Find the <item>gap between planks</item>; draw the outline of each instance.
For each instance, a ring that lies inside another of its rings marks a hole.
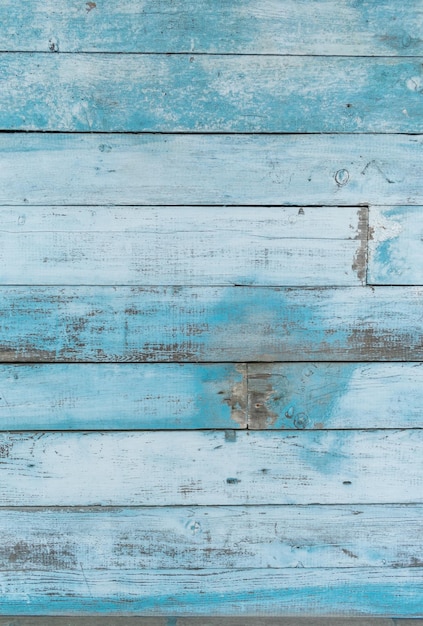
[[[301,59],[306,58],[340,59],[387,60],[391,61],[405,59],[405,60],[414,59],[418,60],[423,58],[423,54],[406,54],[391,56],[384,54],[365,54],[361,55],[357,54],[339,54],[283,53],[266,53],[242,52],[213,52],[189,51],[187,50],[176,52],[138,51],[104,51],[100,50],[72,51],[61,50],[52,52],[48,50],[0,49],[0,55],[45,55],[49,56],[53,55],[92,56],[98,55],[105,56],[160,56],[171,57],[175,56],[198,57],[237,57],[260,58],[297,58]]]
[[[298,137],[316,136],[320,137],[345,136],[349,136],[404,137],[423,137],[423,131],[409,132],[355,132],[347,131],[343,132],[335,131],[295,132],[291,131],[283,132],[273,132],[265,131],[261,132],[247,131],[207,131],[203,130],[199,131],[143,131],[101,130],[62,130],[14,129],[0,128],[0,135],[41,135],[94,136],[98,135],[125,136],[189,136],[199,137],[204,136],[211,137],[216,136],[251,137],[287,137],[291,136]],[[322,206],[322,204],[314,204],[305,203],[298,205],[284,202],[283,206]],[[252,206],[247,204],[240,203],[236,205],[212,204],[203,204],[200,206]],[[366,202],[357,202],[350,205],[346,204],[341,206],[367,206]],[[281,206],[273,204],[264,204],[260,206]],[[177,206],[181,203],[175,205],[167,204],[165,206]],[[132,206],[141,206],[143,205],[138,203]],[[90,200],[89,206],[94,206]],[[72,206],[78,206],[73,201]],[[131,206],[131,204],[124,204],[123,206]],[[379,206],[386,206],[386,202]],[[190,206],[187,202],[183,206]],[[377,206],[372,200],[371,204]],[[119,206],[118,203],[112,206]],[[49,203],[44,203],[45,207]]]

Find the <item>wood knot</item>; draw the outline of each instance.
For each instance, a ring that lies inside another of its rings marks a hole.
[[[348,170],[344,169],[341,169],[336,172],[335,177],[335,181],[339,187],[341,187],[347,184],[349,180],[349,174]]]

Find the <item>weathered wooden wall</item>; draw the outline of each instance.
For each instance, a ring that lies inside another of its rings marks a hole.
[[[362,0],[97,0],[1,0],[0,7],[0,185],[0,613],[4,615],[152,615],[151,624],[186,624],[177,616],[273,615],[423,617],[423,94],[423,3]]]

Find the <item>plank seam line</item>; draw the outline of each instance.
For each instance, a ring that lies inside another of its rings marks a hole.
[[[6,430],[0,430],[0,437],[11,435],[23,435],[27,436],[38,435],[91,435],[94,433],[106,435],[131,434],[142,434],[171,433],[184,435],[198,433],[220,433],[236,431],[241,436],[245,431],[249,434],[270,433],[275,436],[282,433],[287,436],[300,435],[300,433],[369,433],[376,432],[380,433],[401,432],[418,432],[423,430],[423,426],[402,426],[386,428],[322,428],[318,429],[312,428],[293,428],[288,430],[287,428],[250,428],[250,412],[247,416],[248,422],[245,428],[239,425],[237,428],[223,427],[213,428],[213,426],[200,428],[109,428],[108,430],[95,428],[76,429],[46,428],[34,431],[33,429],[26,430],[10,428]]]
[[[220,427],[216,428],[212,426],[208,427],[194,428],[181,428],[157,429],[144,427],[142,428],[128,428],[100,429],[96,428],[72,429],[62,429],[58,428],[52,429],[44,428],[39,430],[27,429],[11,429],[0,430],[0,436],[11,434],[18,435],[26,435],[30,436],[44,434],[81,435],[89,435],[95,433],[100,433],[106,436],[116,434],[137,433],[135,434],[146,433],[150,434],[163,433],[176,433],[193,434],[198,432],[207,433],[223,433],[227,431],[235,431],[240,434],[248,431],[248,434],[269,433],[269,437],[273,434],[282,433],[288,436],[298,435],[301,433],[324,433],[328,432],[335,433],[368,433],[377,432],[381,433],[398,432],[418,432],[423,430],[423,426],[397,427],[393,426],[388,428],[375,427],[371,428],[325,428],[321,429],[311,428],[300,429],[296,428],[289,429],[283,428],[269,428],[231,427]]]
[[[238,132],[230,131],[208,131],[204,130],[194,131],[179,131],[159,130],[153,131],[141,130],[137,131],[117,130],[90,130],[82,131],[30,129],[14,129],[0,128],[0,134],[39,135],[78,135],[85,136],[104,135],[115,135],[126,136],[133,135],[137,136],[141,135],[174,136],[190,136],[194,137],[203,136],[262,136],[276,137],[281,136],[347,136],[378,136],[383,137],[412,136],[423,137],[423,132],[420,130],[413,132],[364,132],[321,131],[303,132],[281,131],[266,131],[262,132],[242,131]]]
[[[348,570],[352,572],[356,572],[361,570],[368,571],[402,571],[406,570],[418,572],[423,569],[423,566],[407,565],[404,566],[392,564],[383,566],[376,565],[342,566],[300,567],[296,565],[292,566],[276,567],[269,566],[255,567],[232,567],[228,566],[220,567],[216,566],[206,567],[187,567],[175,568],[169,567],[157,568],[132,568],[108,567],[107,570],[99,567],[86,570],[91,572],[104,571],[112,573],[137,570],[139,572],[169,572],[178,574],[180,572],[233,572],[256,571],[264,571],[269,572],[269,570],[274,572],[298,570],[298,569],[312,571],[329,570]],[[43,573],[48,576],[49,572],[44,569],[33,568],[22,570],[28,573],[32,572]],[[73,569],[64,569],[57,571],[64,573],[80,572],[80,566]],[[0,573],[16,573],[18,569],[1,568]],[[2,598],[3,603],[5,600],[5,593]],[[25,617],[20,614],[16,617]],[[95,612],[92,616],[98,615]],[[0,618],[3,617],[0,613]],[[284,626],[282,621],[281,626]]]
[[[249,368],[249,363],[245,363],[246,388],[246,404],[245,402],[246,410],[246,416],[245,414],[246,419],[245,428],[246,430],[250,430],[250,403],[249,382],[249,375],[250,377]]]
[[[93,235],[119,233],[142,235],[162,235],[189,234],[193,233],[197,234],[212,233],[234,233],[247,234],[243,228],[224,228],[218,231],[215,229],[190,229],[160,230],[160,231],[136,229],[127,232],[123,226],[122,230],[109,230],[105,229],[97,230],[86,228],[71,229],[66,230],[60,229],[52,229],[44,230],[40,229],[12,230],[4,230],[0,228],[0,234],[20,235],[47,234],[65,234],[69,235],[73,234],[88,233]],[[323,236],[309,237],[260,235],[255,233],[250,235],[252,238],[273,241],[349,241],[355,241],[355,237],[327,237]],[[228,284],[241,285],[241,283],[234,283],[222,283],[221,286],[225,286]],[[154,286],[164,286],[156,282]],[[326,287],[330,287],[330,284],[325,284]],[[211,286],[217,286],[214,282]]]
[[[366,224],[365,235],[366,239],[365,256],[365,265],[364,282],[363,286],[369,286],[368,278],[369,272],[369,250],[370,232],[371,234],[370,227],[370,205],[367,205],[366,212]]]
[[[25,288],[37,290],[40,289],[47,291],[56,287],[60,287],[64,290],[72,290],[72,287],[78,287],[82,289],[88,286],[97,288],[102,291],[112,291],[118,289],[130,291],[145,291],[149,292],[155,288],[166,289],[173,289],[191,291],[195,289],[209,290],[226,288],[232,290],[268,290],[286,292],[298,291],[305,292],[317,292],[319,293],[331,291],[349,291],[366,288],[373,293],[391,288],[384,285],[379,285],[375,287],[371,285],[351,286],[333,286],[329,285],[317,286],[287,286],[238,284],[228,283],[220,286],[212,284],[212,285],[201,284],[191,285],[177,284],[153,285],[140,283],[128,285],[129,284],[89,285],[65,285],[62,283],[57,285],[31,284],[18,285],[0,284],[0,291],[6,291],[12,288],[21,289]],[[419,285],[406,285],[401,287],[405,288],[407,292],[412,293],[414,287],[418,287],[419,291],[423,291]]]
[[[0,512],[5,511],[18,511],[29,512],[38,511],[77,512],[81,511],[85,512],[89,511],[111,513],[122,510],[137,510],[142,511],[146,509],[181,509],[192,510],[193,508],[204,509],[214,509],[218,510],[227,509],[257,509],[270,508],[277,509],[300,508],[304,509],[311,508],[325,508],[327,509],[336,507],[344,509],[359,508],[379,508],[394,507],[398,508],[423,509],[423,502],[401,502],[367,503],[360,502],[318,503],[298,504],[274,503],[250,504],[246,502],[242,504],[236,503],[226,504],[156,504],[152,505],[108,504],[103,505],[99,504],[49,505],[0,505]]]
[[[299,204],[259,204],[261,203],[250,204],[155,204],[151,203],[147,204],[115,204],[111,203],[95,204],[58,204],[38,203],[10,204],[10,202],[6,204],[0,204],[0,208],[16,209],[21,208],[97,208],[111,209],[118,208],[124,209],[127,208],[149,208],[153,209],[160,208],[197,208],[201,209],[212,208],[252,208],[256,207],[273,209],[276,208],[309,208],[313,209],[324,208],[337,208],[341,209],[358,208],[369,206],[365,203],[347,204]],[[397,206],[399,205],[389,205],[386,203],[380,205],[371,204],[375,207]],[[421,205],[411,205],[401,204],[399,206],[413,208]]]
[[[423,54],[398,55],[376,54],[324,54],[292,53],[268,53],[246,52],[204,52],[192,50],[172,51],[130,51],[108,50],[59,50],[55,51],[45,50],[30,50],[20,49],[16,50],[0,49],[0,55],[4,54],[29,55],[46,55],[50,56],[71,55],[85,56],[92,55],[125,56],[186,56],[191,57],[195,56],[214,57],[240,57],[271,58],[297,58],[301,59],[308,58],[337,59],[378,59],[392,61],[404,59],[414,59],[417,61],[423,59]]]
[[[284,428],[276,429],[263,428],[257,429],[250,429],[247,434],[247,428],[220,427],[215,429],[213,426],[192,429],[180,428],[171,428],[167,429],[161,428],[156,429],[146,428],[137,429],[132,428],[110,429],[99,428],[95,429],[41,429],[37,430],[31,429],[22,429],[16,430],[12,429],[0,430],[0,434],[6,435],[10,433],[31,437],[39,436],[43,434],[76,435],[86,435],[99,434],[107,436],[111,435],[133,433],[146,433],[150,434],[155,433],[174,433],[194,434],[198,432],[208,434],[230,432],[236,430],[241,437],[244,432],[247,436],[265,433],[271,438],[273,434],[282,433],[288,438],[303,433],[324,433],[328,431],[338,433],[350,432],[354,433],[389,433],[420,432],[423,428],[423,426],[415,426],[407,427],[395,426],[387,428],[376,427],[370,428],[351,428],[297,429],[299,428],[289,429]]]
[[[377,290],[380,288],[385,287],[390,289],[401,288],[411,288],[416,287],[418,288],[423,287],[423,277],[417,284],[416,282],[410,283],[411,282],[405,283],[396,283],[392,284],[387,282],[370,282],[365,285],[361,285],[367,287],[373,287]],[[355,288],[357,285],[353,285],[349,288]],[[343,287],[333,287],[337,289]],[[300,288],[302,287],[298,287],[298,289]]]
[[[97,511],[106,513],[120,511],[121,509],[138,510],[162,508],[177,509],[190,509],[194,507],[208,508],[217,509],[257,509],[270,508],[274,509],[287,508],[326,508],[336,506],[345,509],[355,508],[357,506],[364,508],[384,508],[388,506],[394,508],[400,509],[405,508],[414,508],[423,509],[423,502],[405,503],[400,502],[382,503],[366,503],[356,504],[328,503],[321,504],[287,503],[277,504],[273,503],[263,504],[241,504],[237,503],[220,505],[218,504],[189,504],[165,505],[159,504],[137,505],[133,504],[119,505],[102,504],[83,505],[0,505],[0,511],[9,509],[33,512],[34,509],[41,511],[45,509],[61,511],[65,512],[70,511],[75,512],[79,509]]]
[[[52,208],[87,208],[120,209],[133,208],[150,208],[154,209],[161,208],[167,209],[174,208],[186,208],[217,209],[221,208],[225,209],[229,207],[233,209],[244,209],[258,206],[263,209],[317,209],[321,208],[338,209],[351,209],[364,208],[368,206],[366,203],[348,204],[155,204],[110,204],[106,203],[100,204],[48,204],[47,202],[43,204],[29,204],[28,202],[23,204],[2,204],[0,207],[13,209],[33,207]],[[380,205],[372,204],[372,206],[381,206],[386,207],[397,206],[399,205],[385,204]],[[414,204],[409,205],[401,204],[401,208],[409,206],[414,209]]]
[[[307,360],[278,360],[266,361],[244,360],[240,361],[220,360],[208,360],[188,362],[184,361],[163,361],[157,362],[153,361],[149,362],[142,361],[138,362],[130,361],[100,361],[82,360],[77,362],[67,361],[61,363],[69,366],[88,365],[97,365],[101,366],[114,365],[119,365],[131,367],[135,365],[139,366],[182,365],[186,365],[190,367],[201,367],[211,365],[223,366],[226,365],[242,365],[247,364],[255,366],[260,365],[266,368],[274,364],[281,365],[319,364],[326,365],[332,363],[332,361],[317,359],[309,359]],[[414,364],[414,366],[423,366],[423,358],[417,361],[397,360],[393,359],[388,361],[375,359],[371,361],[365,360],[344,360],[334,362],[339,365],[361,364],[364,366],[375,365],[404,364]],[[12,361],[11,364],[16,366],[49,365],[57,365],[58,361]]]
[[[4,283],[0,284],[0,289],[11,288],[29,288],[27,289],[37,288],[41,289],[48,288],[92,288],[96,287],[101,288],[139,288],[148,290],[150,288],[170,289],[175,288],[190,289],[212,289],[237,288],[260,289],[296,289],[298,290],[310,288],[303,285],[291,285],[287,286],[275,284],[263,284],[257,285],[251,284],[229,283],[197,284],[179,284],[177,285],[169,283],[165,284],[138,284],[128,283],[124,284],[106,283],[102,284],[80,283],[65,283]],[[357,290],[367,287],[371,287],[374,285],[360,284],[350,284],[346,288]],[[334,284],[330,285],[325,285],[321,288],[338,289],[345,288],[343,285]],[[418,285],[393,285],[390,287],[401,287],[416,286]],[[390,285],[380,284],[374,287],[385,287]]]
[[[205,365],[220,365],[227,364],[242,365],[245,361],[165,361],[160,360],[156,361],[130,361],[126,359],[119,361],[114,360],[104,361],[94,360],[96,361],[78,360],[68,360],[64,361],[60,360],[52,361],[29,360],[25,361],[18,360],[10,361],[0,359],[0,367],[3,365],[12,365],[18,367],[38,365],[124,365],[190,365],[188,366],[196,365],[200,366]],[[377,364],[386,365],[390,363],[405,364],[405,363],[423,365],[423,359],[414,359],[410,358],[404,359],[375,360],[363,361],[363,359],[352,359],[348,361],[344,359],[332,359],[324,361],[320,360],[300,361],[247,361],[253,365],[270,365],[274,364],[297,365],[315,363],[320,363],[324,364],[333,363],[339,364],[341,363],[350,364],[357,363],[362,365]]]

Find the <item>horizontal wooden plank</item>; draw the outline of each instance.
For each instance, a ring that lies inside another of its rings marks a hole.
[[[120,361],[183,362],[307,361],[311,360],[334,361],[423,361],[422,289],[414,287],[397,287],[394,298],[390,287],[366,288],[310,289],[230,287],[220,288],[61,287],[3,287],[0,291],[0,360],[13,362]]]
[[[87,616],[80,617],[76,616],[66,616],[52,617],[43,615],[27,617],[21,615],[0,617],[0,626],[313,626],[423,626],[423,621],[416,618],[406,618],[393,620],[389,618],[361,617],[346,617],[345,615],[336,617],[264,617],[260,615],[256,616],[234,617],[223,616],[219,617],[157,617],[111,616],[103,615],[99,617]]]
[[[0,365],[0,430],[91,430],[230,428],[246,428],[246,405],[247,401],[245,365],[195,365],[151,364],[131,365],[92,364],[66,365]]]
[[[311,363],[304,364],[206,364],[52,364],[0,365],[0,429],[7,431],[81,430],[180,429],[211,428],[233,429],[245,428],[247,424],[250,429],[317,429],[422,428],[423,386],[423,368],[421,363]]]
[[[367,208],[314,207],[310,208],[281,207],[277,208],[247,207],[226,209],[222,207],[62,207],[6,207],[0,210],[0,284],[118,285],[131,284],[156,285],[214,285],[235,284],[312,286],[317,285],[360,285],[365,276],[365,256],[367,233]]]
[[[76,55],[16,54],[0,54],[0,73],[3,77],[0,99],[0,128],[14,130],[71,131],[252,132],[423,132],[423,121],[421,97],[421,58],[394,59],[380,58],[242,56],[90,54]]]
[[[248,409],[250,429],[270,428],[283,429],[329,429],[413,427],[423,428],[423,363],[315,363],[285,364],[248,364]]]
[[[393,285],[423,285],[423,207],[398,206],[400,207],[372,207],[371,210],[368,275],[367,279],[370,284]]]
[[[423,204],[423,182],[420,165],[423,152],[423,137],[419,135],[196,135],[158,135],[7,133],[0,136],[0,205],[50,204],[191,205],[292,205]]]
[[[299,567],[313,568],[410,567],[423,566],[423,549],[421,542],[423,519],[421,506],[375,505],[350,507],[343,506],[271,507],[167,507],[112,509],[102,507],[95,509],[0,509],[0,525],[2,540],[0,548],[0,570],[63,572],[77,569],[118,571],[168,569],[292,568]]]
[[[75,617],[70,616],[58,617],[50,617],[43,615],[26,617],[18,616],[0,617],[0,626],[169,626],[169,618],[163,617],[126,617],[118,616],[110,617],[106,616],[96,617],[91,616]],[[365,625],[366,626],[394,626],[392,620],[386,620],[385,623]],[[268,626],[275,626],[271,621]],[[228,626],[233,626],[229,621]],[[355,623],[350,626],[357,626]],[[173,625],[176,626],[176,621]]]
[[[217,4],[211,0],[175,0],[170,4],[154,0],[139,2],[109,0],[105,3],[62,0],[53,3],[40,0],[27,0],[24,7],[12,0],[2,0],[0,7],[0,50],[78,51],[167,52],[196,51],[203,52],[283,54],[303,54],[402,55],[423,53],[423,9],[419,0],[409,0],[399,5],[391,0],[364,3],[353,0],[280,0],[276,2],[268,0],[221,3]]]
[[[105,615],[98,617],[87,616],[81,617],[75,616],[47,617],[32,616],[28,618],[21,616],[0,617],[0,626],[119,626],[263,626],[423,626],[423,621],[416,618],[395,619],[395,623],[391,618],[360,617],[348,617],[344,615],[336,617],[267,617],[259,616],[231,617],[224,616],[218,617],[173,617],[139,617],[129,616],[109,617]]]
[[[308,431],[300,432],[228,430],[224,431],[47,433],[8,433],[0,435],[0,452],[4,481],[0,499],[0,506],[43,506],[136,505],[151,506],[184,505],[295,504],[348,504],[423,503],[423,430],[343,431]]]
[[[0,612],[4,614],[53,615],[85,614],[164,615],[255,615],[365,615],[384,616],[389,615],[422,616],[421,596],[423,585],[423,568],[397,569],[375,568],[355,570],[350,568],[320,569],[295,568],[290,570],[254,569],[209,570],[187,571],[182,570],[117,572],[104,570],[83,570],[60,573],[36,572],[2,572],[0,577],[3,593]]]

